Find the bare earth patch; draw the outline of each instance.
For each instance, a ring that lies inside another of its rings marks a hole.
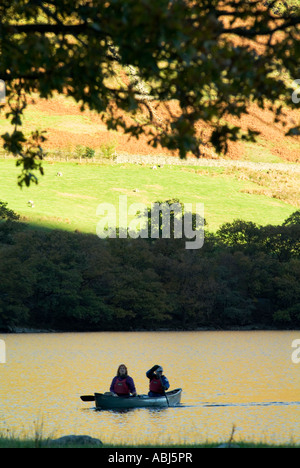
[[[66,115],[66,125],[61,129],[48,128],[46,136],[47,140],[44,145],[46,149],[72,149],[79,145],[88,146],[96,149],[107,143],[116,142],[116,153],[121,153],[145,155],[163,155],[178,157],[178,153],[160,147],[154,148],[149,145],[147,135],[142,135],[138,139],[129,137],[120,131],[108,131],[99,115],[94,112],[88,110],[81,112],[79,106],[69,98],[57,96],[49,100],[35,98],[35,103],[30,105],[31,109],[50,115]],[[248,114],[244,115],[240,119],[233,117],[227,119],[230,124],[241,126],[243,130],[249,128],[260,132],[259,143],[255,143],[259,148],[266,149],[268,153],[285,161],[294,162],[300,161],[300,137],[293,138],[285,136],[287,128],[278,123],[273,123],[273,113],[267,109],[263,110],[256,105],[251,105],[248,110]],[[246,157],[249,147],[243,142],[230,142],[227,157],[234,160],[240,160]],[[156,115],[154,124],[159,132],[160,121],[164,121],[167,117],[166,105],[155,103]],[[300,120],[300,110],[293,110],[285,109],[289,126],[293,126]],[[200,121],[197,125],[197,131],[206,137],[210,134],[209,124]],[[86,123],[81,126],[74,123],[68,125],[68,116],[80,116],[84,118]],[[211,147],[207,146],[203,148],[204,156],[210,158],[218,158]],[[169,102],[168,106],[173,114],[178,114],[178,107],[176,102]]]

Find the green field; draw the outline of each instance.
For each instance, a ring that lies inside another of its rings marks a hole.
[[[204,212],[208,230],[214,231],[225,222],[241,219],[263,225],[270,224],[280,224],[297,209],[295,205],[266,195],[258,194],[259,185],[248,179],[243,180],[240,169],[229,173],[221,168],[212,168],[168,166],[153,171],[150,167],[131,164],[80,164],[73,162],[44,162],[45,175],[39,177],[39,184],[21,189],[17,186],[17,179],[20,169],[15,166],[15,160],[1,158],[0,163],[0,175],[1,179],[0,200],[7,202],[9,207],[22,216],[23,220],[38,227],[57,228],[65,230],[95,233],[97,223],[100,219],[96,214],[97,205],[106,202],[113,204],[118,209],[119,195],[127,195],[127,203],[141,202],[149,206],[154,202],[176,198],[185,203],[204,203]],[[28,207],[28,200],[34,200],[34,208]],[[61,177],[56,176],[59,171],[64,175]]]

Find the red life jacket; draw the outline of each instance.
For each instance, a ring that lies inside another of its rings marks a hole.
[[[153,377],[151,381],[150,382],[150,386],[149,388],[151,392],[160,393],[158,394],[163,394],[164,392],[161,382],[161,380],[159,378]]]
[[[130,390],[128,386],[125,378],[121,380],[118,379],[120,378],[117,378],[114,385],[114,392],[119,395],[128,395],[130,394]]]

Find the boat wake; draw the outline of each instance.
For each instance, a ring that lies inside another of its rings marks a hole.
[[[208,407],[245,407],[266,406],[298,406],[300,405],[300,401],[292,402],[278,402],[274,401],[276,402],[259,402],[239,403],[204,403],[199,406]]]

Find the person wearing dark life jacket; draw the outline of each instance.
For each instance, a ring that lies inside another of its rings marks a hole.
[[[146,375],[150,381],[149,385],[149,389],[148,396],[152,396],[156,397],[159,396],[164,396],[165,394],[165,390],[167,390],[170,386],[169,382],[166,376],[164,374],[163,376],[163,371],[162,367],[158,365],[154,365],[151,369],[146,372]]]
[[[131,396],[136,396],[136,390],[134,382],[132,378],[128,375],[128,371],[126,365],[122,364],[118,366],[117,374],[113,379],[110,387],[110,391],[114,393],[115,395],[123,397],[129,397],[131,393],[133,395]]]

